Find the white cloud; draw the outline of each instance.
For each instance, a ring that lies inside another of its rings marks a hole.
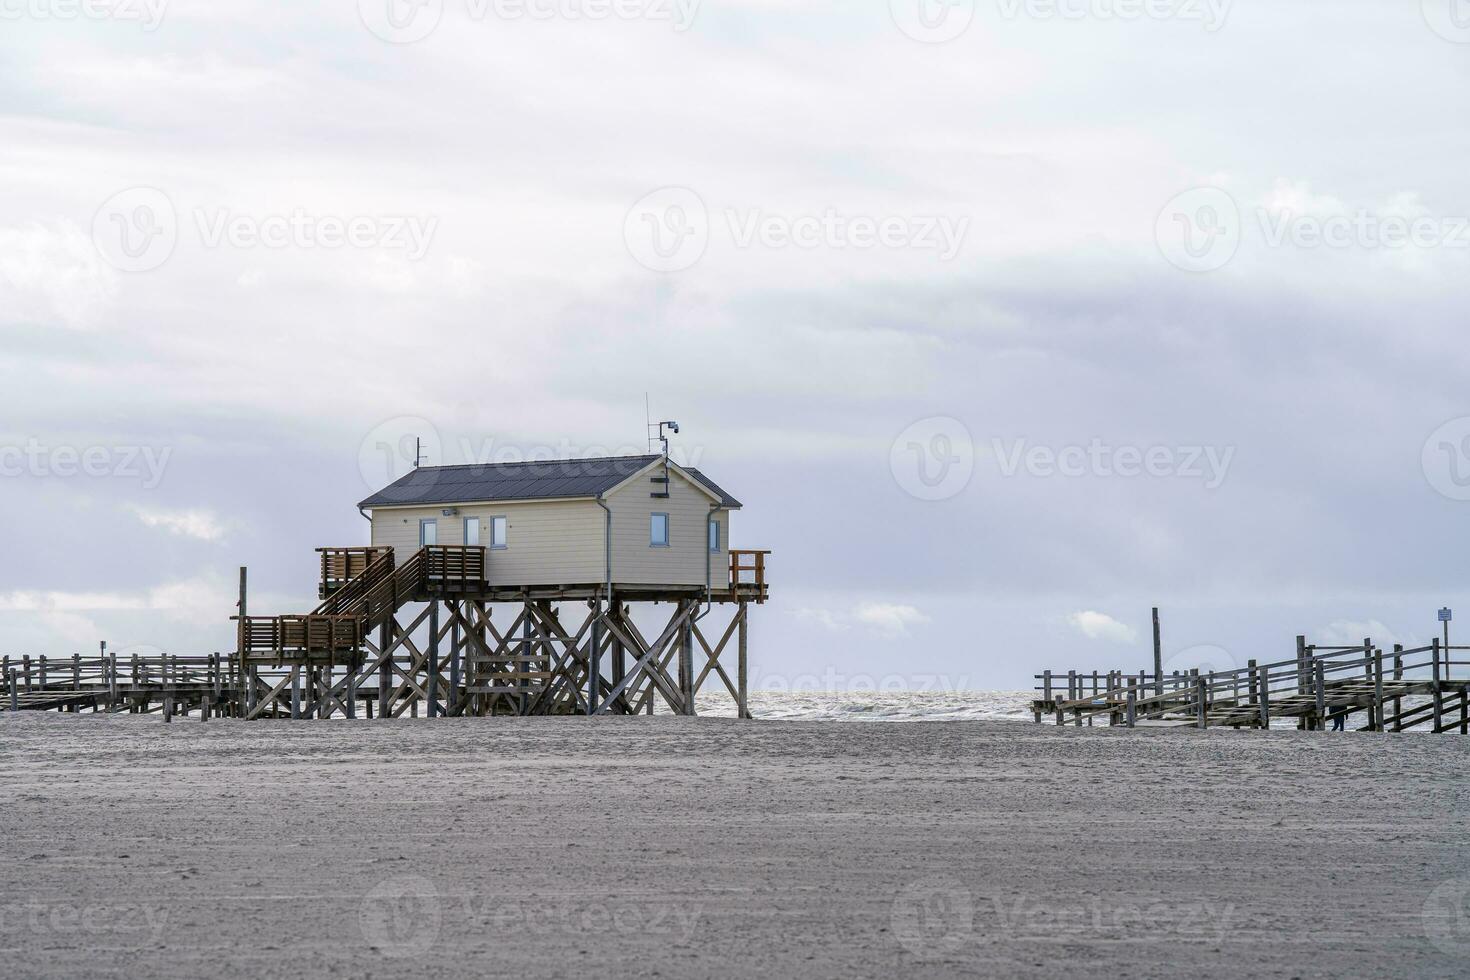
[[[867,603],[858,607],[855,614],[857,620],[888,635],[902,635],[907,633],[910,626],[915,626],[929,623],[930,619],[913,605],[880,603]]]
[[[172,511],[148,509],[137,505],[129,505],[128,510],[137,516],[142,523],[151,528],[161,528],[174,535],[187,537],[206,542],[218,542],[224,540],[230,528],[228,524],[219,520],[211,511],[199,509]]]
[[[38,613],[45,622],[64,622],[83,623],[79,613],[158,612],[176,620],[207,625],[220,622],[232,615],[237,596],[216,577],[207,576],[166,583],[141,592],[81,592],[18,590],[0,594],[0,613]]]
[[[1381,647],[1388,648],[1397,643],[1410,647],[1417,645],[1377,619],[1370,619],[1366,621],[1336,620],[1319,629],[1315,637],[1309,637],[1309,641],[1327,645],[1351,646],[1361,644],[1365,638],[1371,638],[1375,644]]]
[[[116,290],[116,277],[103,263],[91,239],[72,223],[66,222],[53,226],[32,222],[22,227],[0,227],[0,323],[33,321],[41,323],[59,322],[70,327],[84,326],[93,320],[99,309],[110,300]]]
[[[897,636],[906,635],[910,627],[930,623],[931,619],[913,605],[869,602],[859,604],[849,610],[837,610],[815,607],[804,607],[796,610],[795,615],[800,619],[814,623],[831,632],[845,632],[857,625],[886,636]]]
[[[841,614],[828,609],[804,607],[796,610],[794,614],[798,619],[816,624],[832,632],[841,632],[849,629],[851,625],[843,619]]]
[[[1137,640],[1137,630],[1104,613],[1093,611],[1079,611],[1068,615],[1068,621],[1072,626],[1089,639],[1125,644],[1131,644]]]

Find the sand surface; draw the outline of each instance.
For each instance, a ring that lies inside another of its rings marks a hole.
[[[728,977],[1063,976],[1465,976],[1470,969],[1470,739],[1452,737],[1061,729],[1002,722],[867,725],[646,718],[264,723],[34,715],[0,719],[0,906],[4,977],[589,976]]]

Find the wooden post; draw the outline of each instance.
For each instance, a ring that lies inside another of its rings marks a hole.
[[[292,720],[299,720],[301,716],[301,678],[300,673],[302,668],[298,666],[291,666],[291,691],[290,716]]]
[[[248,717],[255,707],[255,695],[254,684],[247,681],[247,655],[246,644],[247,627],[246,618],[248,614],[247,595],[247,566],[239,566],[239,573],[237,606],[239,619],[237,633],[237,662],[239,672],[237,694],[239,701],[239,712],[241,717]],[[252,674],[249,680],[253,679],[253,668],[249,668]]]
[[[19,702],[18,695],[19,691],[17,674],[15,668],[9,668],[7,672],[8,676],[9,710],[13,712],[19,711]]]
[[[350,720],[356,720],[357,704],[357,689],[359,672],[356,665],[349,665],[346,681],[346,717]]]
[[[1325,730],[1326,724],[1325,665],[1323,660],[1314,658],[1313,668],[1314,666],[1313,680],[1315,696],[1316,725],[1318,730]]]
[[[386,720],[391,717],[391,707],[390,703],[392,683],[391,657],[386,654],[391,643],[391,631],[394,618],[390,611],[379,627],[379,652],[383,657],[378,676],[379,688],[378,698],[379,704],[379,718]]]
[[[461,647],[462,643],[459,617],[455,616],[451,625],[450,666],[450,688],[447,699],[447,708],[452,709],[460,700],[460,693],[462,686],[461,657]]]
[[[1269,731],[1270,727],[1270,686],[1269,667],[1263,666],[1258,671],[1260,724],[1262,729]]]
[[[1197,728],[1204,731],[1207,727],[1207,718],[1205,677],[1196,669],[1194,669],[1197,721]]]
[[[1127,690],[1126,701],[1126,726],[1130,729],[1134,728],[1136,724],[1136,689],[1131,683]]]
[[[427,668],[427,678],[425,689],[427,702],[426,709],[426,717],[433,718],[438,714],[438,679],[440,658],[439,639],[439,604],[437,598],[430,600],[428,625],[429,629]]]
[[[1373,674],[1374,684],[1374,696],[1373,717],[1371,721],[1371,729],[1380,732],[1385,731],[1384,716],[1385,705],[1384,686],[1384,660],[1382,648],[1376,648]]]
[[[614,631],[611,640],[611,654],[612,660],[611,667],[612,683],[614,688],[621,685],[626,675],[626,657],[624,644]],[[616,600],[610,598],[606,614],[611,622],[616,624],[617,618],[617,612],[620,608]]]
[[[748,605],[742,600],[739,604],[739,625],[737,629],[737,665],[738,675],[737,686],[739,697],[738,716],[745,719],[752,719],[748,704],[748,638],[747,634],[748,616]]]
[[[683,699],[683,715],[692,716],[696,715],[695,702],[693,660],[693,607],[696,603],[690,605],[689,611],[691,615],[685,621],[681,629],[679,657],[680,678],[679,682]]]
[[[1152,616],[1155,684],[1155,695],[1161,697],[1164,693],[1164,687],[1162,671],[1162,652],[1159,607],[1152,607]]]
[[[600,596],[593,599],[589,604],[593,618],[591,626],[588,655],[588,670],[586,698],[589,716],[598,712],[602,666],[601,652],[603,635],[602,622],[603,608]]]
[[[527,596],[523,609],[524,614],[520,652],[520,661],[514,672],[521,674],[529,673],[532,651],[531,637],[532,631],[531,600]],[[529,710],[528,679],[523,676],[515,684],[520,689],[517,695],[518,715],[525,716]]]
[[[1432,642],[1433,663],[1432,667],[1433,707],[1433,732],[1439,732],[1442,725],[1443,705],[1443,693],[1441,689],[1441,640],[1436,637]]]

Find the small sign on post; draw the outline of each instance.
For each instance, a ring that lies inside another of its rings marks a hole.
[[[1440,622],[1447,623],[1452,621],[1452,610],[1447,607],[1440,609],[1438,613],[1438,619]]]

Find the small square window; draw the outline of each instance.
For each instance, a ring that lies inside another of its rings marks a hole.
[[[667,513],[653,513],[651,517],[650,532],[650,547],[669,547],[669,518]]]
[[[507,549],[507,518],[503,516],[495,516],[490,518],[490,548],[495,549]]]

